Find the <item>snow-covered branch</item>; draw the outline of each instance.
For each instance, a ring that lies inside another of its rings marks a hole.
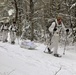
[[[76,3],[72,4],[73,5],[69,8],[71,9],[76,6]]]
[[[76,17],[74,17],[68,14],[59,13],[60,15],[73,18],[74,19],[76,19]]]
[[[30,5],[29,1],[27,0],[24,1],[29,5]]]
[[[5,6],[5,3],[9,0],[2,0],[4,1],[0,1],[0,6]]]

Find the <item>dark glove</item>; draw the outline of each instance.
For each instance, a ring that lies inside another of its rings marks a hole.
[[[16,29],[15,32],[17,32]]]
[[[69,29],[66,29],[66,32],[69,32]]]
[[[56,29],[58,28],[54,28],[54,31],[58,30]]]

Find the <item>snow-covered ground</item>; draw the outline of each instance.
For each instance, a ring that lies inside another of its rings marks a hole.
[[[18,43],[14,44],[16,45],[12,45],[9,43],[4,43],[0,42],[0,75],[76,75],[76,52],[75,47],[69,46],[71,47],[66,48],[71,50],[66,50],[66,54],[64,56],[63,53],[64,48],[63,47],[59,47],[59,51],[62,56],[61,58],[55,57],[51,54],[45,54],[43,51],[45,50],[46,46],[43,44],[36,43],[37,47],[35,50],[30,50],[22,48],[21,49]]]

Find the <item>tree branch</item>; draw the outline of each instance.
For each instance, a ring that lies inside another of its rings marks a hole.
[[[62,68],[61,66],[59,69],[55,74],[56,75],[59,73]]]

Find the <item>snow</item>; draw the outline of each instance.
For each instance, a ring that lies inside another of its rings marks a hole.
[[[14,13],[15,13],[14,9],[10,9],[8,12],[9,16],[10,16]]]
[[[63,55],[63,53],[64,47],[59,46],[59,53],[63,56],[60,58],[55,57],[51,54],[46,54],[43,52],[46,48],[46,45],[38,43],[35,43],[37,46],[35,50],[30,50],[22,48],[20,48],[20,46],[17,41],[15,45],[11,45],[9,42],[7,43],[0,42],[0,75],[76,75],[76,49],[75,51],[76,47],[74,46],[67,46],[65,55]],[[70,48],[70,50],[67,49]]]

